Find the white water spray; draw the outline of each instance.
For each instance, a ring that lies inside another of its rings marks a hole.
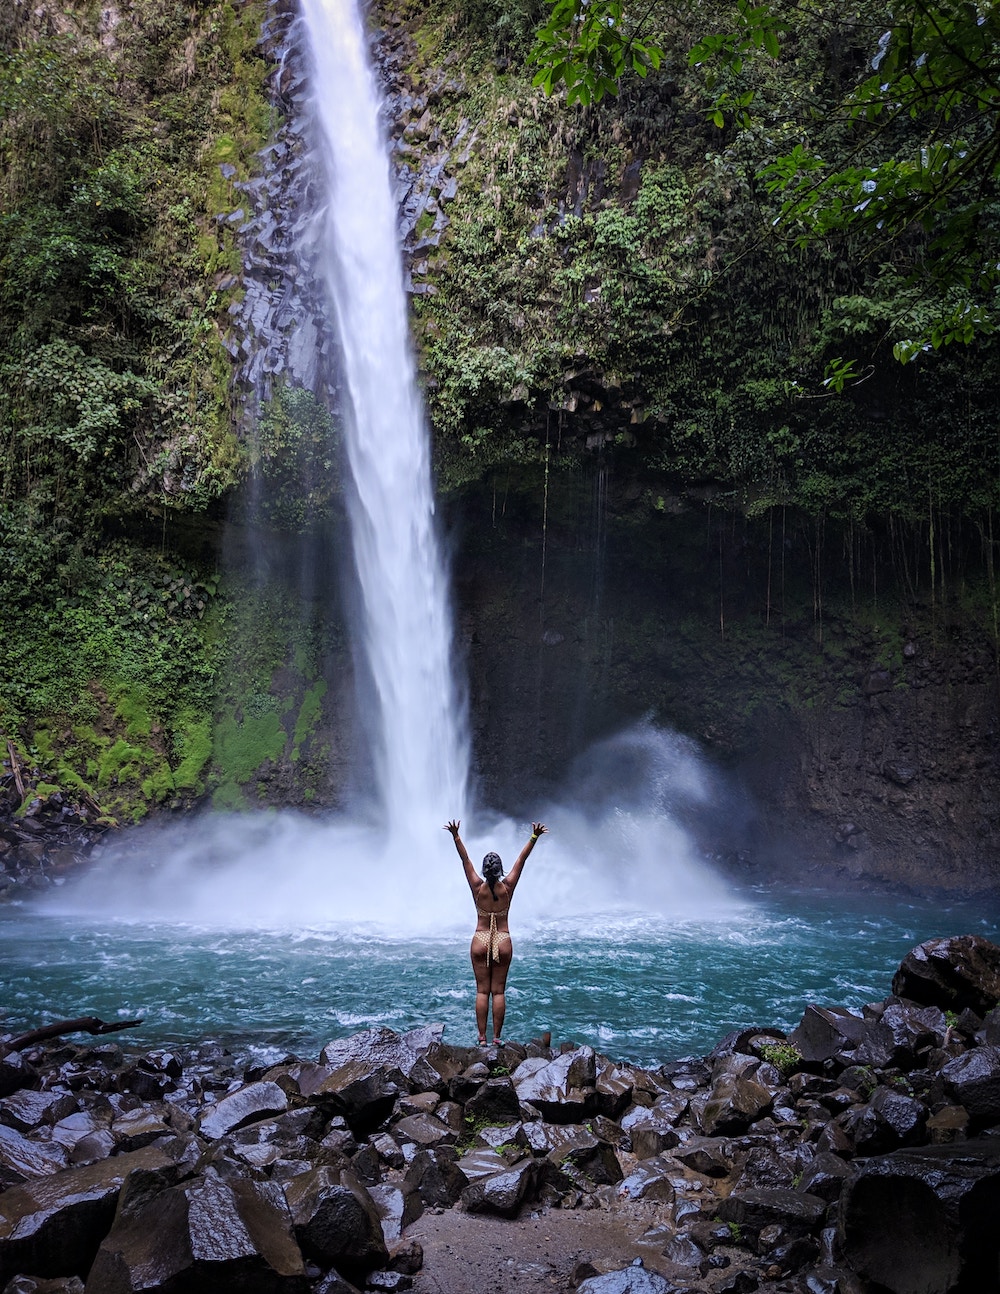
[[[425,417],[415,381],[387,148],[381,132],[379,96],[367,54],[365,30],[354,0],[304,0],[303,9],[314,65],[314,112],[330,198],[325,209],[322,265],[340,336],[346,392],[342,412],[352,484],[349,501],[353,551],[361,600],[359,636],[372,694],[367,727],[373,750],[377,796],[391,835],[415,834],[443,815],[464,813],[469,761],[465,704],[455,684],[448,586],[436,533]]]

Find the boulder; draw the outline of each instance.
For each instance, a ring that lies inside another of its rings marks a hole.
[[[536,1068],[533,1059],[524,1061],[513,1074],[512,1079],[519,1101],[531,1105],[541,1112],[543,1117],[557,1123],[578,1122],[588,1113],[596,1113],[596,1095],[594,1085],[596,1077],[596,1060],[594,1051],[588,1047],[581,1047],[561,1054],[551,1061]],[[525,1066],[532,1066],[532,1070],[526,1071]]]
[[[641,1259],[637,1259],[633,1264],[623,1269],[591,1277],[581,1282],[577,1288],[578,1294],[673,1294],[675,1286],[659,1273],[645,1269],[641,1264]]]
[[[886,1086],[879,1086],[868,1105],[853,1108],[841,1118],[841,1126],[852,1141],[857,1155],[879,1154],[917,1143],[923,1140],[928,1114],[926,1107],[914,1098],[895,1091]]]
[[[85,1285],[89,1294],[136,1294],[159,1290],[189,1294],[308,1294],[310,1287],[299,1248],[292,1234],[291,1219],[280,1187],[276,1183],[252,1181],[246,1178],[224,1181],[212,1173],[158,1193],[137,1192],[131,1200],[124,1197],[113,1227],[101,1244]]]
[[[30,1179],[49,1175],[67,1167],[69,1163],[69,1155],[66,1149],[57,1142],[36,1141],[11,1127],[0,1125],[0,1190],[16,1185]]]
[[[472,1182],[461,1193],[461,1206],[468,1213],[489,1213],[511,1218],[516,1216],[524,1202],[534,1197],[543,1175],[541,1162],[528,1157],[504,1172]]]
[[[648,1108],[640,1106],[634,1107],[623,1119],[621,1124],[622,1130],[628,1134],[633,1152],[638,1159],[643,1160],[657,1155],[676,1146],[680,1139],[672,1118],[654,1105]]]
[[[773,1104],[774,1096],[768,1088],[742,1073],[723,1072],[713,1083],[707,1096],[692,1101],[692,1108],[702,1132],[707,1136],[741,1133],[769,1111]]]
[[[281,1113],[288,1109],[288,1096],[277,1083],[268,1081],[249,1084],[222,1098],[202,1115],[198,1125],[201,1135],[213,1140],[217,1140],[255,1120]]]
[[[127,1151],[139,1149],[154,1142],[161,1137],[172,1135],[172,1131],[156,1108],[145,1106],[136,1110],[128,1111],[116,1118],[111,1125],[110,1133],[121,1149]]]
[[[0,1101],[0,1124],[9,1126],[20,1132],[27,1133],[43,1124],[51,1125],[75,1112],[77,1107],[77,1099],[70,1094],[62,1091],[37,1091],[29,1089],[23,1089]]]
[[[982,1045],[950,1061],[938,1072],[946,1093],[967,1110],[970,1117],[982,1126],[1000,1121],[1000,1048]]]
[[[726,1152],[723,1144],[714,1138],[691,1136],[671,1151],[671,1157],[694,1171],[710,1177],[723,1177],[728,1175],[732,1167],[732,1162]]]
[[[852,1050],[862,1038],[865,1028],[865,1020],[843,1007],[828,1008],[814,1005],[808,1005],[800,1022],[787,1040],[801,1053],[803,1062],[810,1064],[821,1063],[840,1052]]]
[[[16,1051],[0,1054],[0,1097],[7,1097],[16,1092],[31,1085],[37,1078],[37,1072],[21,1053]]]
[[[576,1184],[607,1185],[621,1181],[623,1174],[617,1158],[611,1145],[602,1141],[585,1128],[578,1128],[574,1136],[565,1140],[549,1152],[548,1159],[558,1167],[569,1169],[570,1175]],[[586,1183],[580,1183],[579,1178],[586,1179]]]
[[[69,1168],[10,1189],[0,1194],[0,1285],[18,1272],[50,1277],[85,1273],[89,1270],[100,1243],[113,1223],[119,1191],[128,1174],[138,1168],[173,1168],[173,1160],[158,1147],[149,1147],[86,1166]]]
[[[321,1062],[334,1070],[359,1065],[374,1069],[399,1072],[412,1091],[437,1090],[442,1078],[442,1068],[434,1061],[448,1059],[446,1049],[442,1048],[443,1024],[433,1024],[417,1028],[401,1035],[386,1027],[377,1027],[328,1044],[321,1051]]]
[[[914,1067],[919,1049],[932,1046],[943,1037],[946,1025],[942,1011],[937,1006],[919,1007],[909,1003],[890,1003],[881,1014],[880,1018],[869,1023],[862,1041],[855,1051],[856,1063],[871,1065],[877,1069],[893,1067],[909,1069]]]
[[[789,1235],[799,1235],[808,1233],[819,1227],[826,1214],[826,1201],[805,1192],[780,1188],[768,1189],[760,1188],[732,1194],[720,1202],[716,1216],[723,1222],[733,1223],[756,1234],[770,1224],[776,1224]]]
[[[424,1205],[419,1194],[415,1189],[396,1184],[380,1184],[376,1186],[367,1188],[372,1199],[379,1217],[386,1245],[390,1246],[399,1241],[403,1230],[423,1214]]]
[[[734,1189],[739,1190],[762,1188],[786,1188],[792,1186],[797,1174],[794,1154],[786,1151],[781,1142],[774,1144],[765,1144],[749,1148]]]
[[[467,1179],[467,1184],[484,1177],[493,1176],[503,1172],[509,1165],[505,1158],[494,1149],[490,1148],[475,1148],[457,1160],[457,1166]]]
[[[353,1134],[360,1139],[378,1128],[391,1114],[405,1080],[398,1069],[388,1070],[363,1058],[337,1067],[317,1086],[310,1099],[324,1107],[330,1107],[343,1114]]]
[[[803,1191],[830,1202],[839,1198],[845,1181],[852,1171],[850,1164],[839,1156],[830,1152],[819,1152],[802,1173],[797,1189]]]
[[[285,1184],[284,1191],[296,1238],[304,1254],[326,1268],[334,1265],[351,1279],[384,1265],[388,1256],[380,1215],[372,1196],[351,1172],[320,1167],[295,1177]]]
[[[432,1115],[426,1114],[413,1114],[400,1120],[393,1126],[393,1136],[399,1144],[412,1143],[423,1148],[444,1145],[453,1145],[457,1139],[457,1133]]]
[[[617,1119],[628,1106],[633,1090],[633,1080],[628,1070],[615,1065],[604,1056],[596,1058],[596,1066],[594,1107],[602,1115],[611,1119]]]
[[[54,1126],[52,1132],[52,1140],[71,1151],[82,1139],[98,1132],[109,1131],[114,1112],[110,1109],[101,1111],[87,1109],[70,1114],[59,1120]]]
[[[522,1151],[530,1146],[524,1123],[518,1122],[497,1126],[488,1125],[480,1128],[475,1135],[474,1142],[475,1147],[484,1147],[496,1150],[505,1156],[515,1150]],[[521,1157],[519,1152],[516,1157]]]
[[[977,934],[930,939],[907,953],[892,980],[892,992],[899,997],[959,1013],[968,1008],[982,1016],[995,1007],[1000,999],[1000,947]]]
[[[475,1123],[506,1124],[518,1119],[520,1107],[519,1096],[510,1078],[490,1078],[483,1083],[465,1105],[465,1115]]]
[[[624,1199],[658,1201],[672,1204],[675,1197],[675,1189],[672,1181],[676,1175],[676,1165],[664,1157],[656,1157],[641,1162],[621,1180],[617,1188],[617,1195]]]
[[[404,1178],[405,1186],[418,1192],[425,1206],[450,1207],[455,1203],[469,1183],[469,1179],[456,1159],[455,1152],[445,1148],[419,1150],[411,1161]],[[476,1153],[495,1155],[491,1150]],[[495,1156],[502,1165],[503,1160]]]
[[[906,1149],[860,1161],[845,1185],[839,1208],[838,1241],[845,1262],[865,1279],[894,1294],[928,1294],[960,1288],[972,1291],[995,1289],[1000,1261],[1000,1235],[995,1222],[1000,1206],[1000,1143],[987,1140]]]

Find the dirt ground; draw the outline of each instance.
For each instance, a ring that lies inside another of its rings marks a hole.
[[[642,1234],[668,1217],[664,1207],[631,1205],[593,1210],[550,1210],[524,1214],[515,1220],[448,1210],[438,1214],[428,1212],[406,1229],[405,1238],[419,1241],[425,1251],[423,1269],[414,1279],[414,1294],[545,1294],[570,1288],[572,1276],[580,1264],[589,1263],[599,1272],[620,1268],[641,1256],[646,1267],[670,1274],[661,1252],[665,1237],[643,1242]]]

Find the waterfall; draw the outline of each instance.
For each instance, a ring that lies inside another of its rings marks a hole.
[[[213,815],[151,824],[112,843],[98,866],[51,904],[52,910],[206,925],[312,927],[468,939],[471,912],[469,896],[451,840],[441,829],[446,817],[468,815],[469,743],[465,694],[454,671],[449,585],[435,522],[427,427],[415,381],[388,151],[380,122],[380,101],[355,0],[301,0],[310,51],[315,150],[323,181],[316,238],[301,263],[324,280],[341,350],[338,390],[350,484],[348,506],[358,603],[353,630],[362,697],[359,709],[371,750],[377,817],[353,810],[320,819],[293,813]],[[552,830],[531,862],[531,881],[518,895],[518,921],[529,928],[581,918],[584,939],[610,914],[669,914],[672,919],[723,917],[735,909],[727,888],[704,862],[688,825],[708,815],[730,819],[737,808],[729,789],[690,742],[645,723],[598,745],[571,770],[562,794],[529,806]],[[478,807],[462,828],[473,859],[496,849],[510,866],[527,837],[527,826]]]
[[[344,439],[351,478],[349,509],[352,548],[359,592],[356,637],[366,699],[362,707],[373,760],[377,801],[391,834],[414,831],[416,824],[464,812],[469,760],[465,700],[452,668],[452,631],[447,578],[435,523],[426,421],[415,378],[388,152],[380,121],[380,97],[368,57],[366,34],[355,0],[304,0],[302,7],[313,61],[313,108],[327,191],[322,218],[321,265],[339,335],[342,357]]]

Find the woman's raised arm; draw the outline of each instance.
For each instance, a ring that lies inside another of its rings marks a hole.
[[[472,863],[465,845],[459,834],[460,820],[450,820],[443,828],[451,833],[458,853],[462,862],[466,878],[474,893],[481,881]]]
[[[518,881],[525,862],[532,851],[539,837],[547,832],[546,825],[536,821],[532,826],[532,833],[504,880],[509,893],[512,893]]]

